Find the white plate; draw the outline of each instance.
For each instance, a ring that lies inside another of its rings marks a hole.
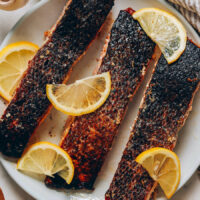
[[[57,191],[48,189],[38,177],[36,179],[19,172],[16,169],[16,164],[1,157],[1,161],[4,167],[9,174],[22,188],[36,199],[47,200],[56,200],[75,199],[79,200],[83,199],[92,200],[103,200],[105,191],[107,190],[115,172],[117,165],[120,160],[123,150],[129,138],[130,128],[133,123],[138,111],[138,109],[143,92],[151,71],[149,70],[148,75],[143,83],[141,88],[129,107],[128,112],[122,125],[119,133],[114,143],[112,151],[108,155],[103,167],[95,183],[95,190],[91,192],[87,193],[83,191],[78,191],[74,193],[70,191]],[[62,9],[66,1],[64,0],[45,0],[39,3],[20,20],[14,28],[7,36],[2,44],[1,48],[6,45],[15,41],[26,40],[34,42],[41,46],[43,39],[43,32],[49,29],[54,24]],[[200,123],[200,101],[198,101],[200,94],[197,94],[193,106],[193,110],[189,117],[185,126],[179,134],[180,135],[177,146],[175,150],[179,157],[181,162],[181,169],[182,173],[181,182],[179,188],[183,186],[192,175],[200,163]],[[179,15],[176,11],[161,0],[116,0],[113,10],[113,16],[115,19],[121,9],[131,7],[136,10],[145,7],[156,7],[165,9],[175,14],[180,19],[187,29],[189,35],[196,43],[200,44],[200,39],[196,33],[183,17]],[[69,82],[91,75],[92,72],[98,64],[98,59],[104,42],[105,36],[108,30],[108,26],[104,26],[103,34],[100,34],[89,50],[86,56],[78,63],[73,72]],[[40,140],[47,140],[58,144],[63,127],[64,121],[68,117],[53,109],[49,116],[39,128],[32,142]],[[6,106],[0,100],[0,108],[1,114]],[[50,138],[49,131],[52,133]]]

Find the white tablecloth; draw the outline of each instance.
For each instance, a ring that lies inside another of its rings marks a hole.
[[[9,176],[0,164],[0,186],[2,189],[6,200],[33,200],[33,198],[31,197],[18,186]],[[8,32],[12,27],[18,20],[31,6],[30,4],[29,4],[24,7],[16,11],[10,12],[8,12],[0,11],[0,45],[1,43]],[[176,200],[200,200],[200,176],[197,175],[197,172],[184,187],[171,199]]]

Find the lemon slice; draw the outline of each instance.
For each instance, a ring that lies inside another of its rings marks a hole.
[[[52,84],[47,85],[47,90],[46,88],[47,96],[48,98],[55,108],[60,111],[66,114],[74,116],[77,116],[90,113],[94,111],[100,107],[106,100],[109,95],[111,88],[111,79],[110,74],[111,73],[107,72],[105,73],[93,76],[80,80],[79,80],[72,84],[71,85],[59,84],[52,85]]]
[[[0,51],[0,94],[2,97],[8,101],[10,101],[15,90],[20,81],[21,78],[28,65],[28,61],[32,59],[39,47],[32,43],[23,41],[21,42],[17,42],[9,45]]]
[[[172,197],[172,196],[175,192],[179,184],[181,171],[180,170],[180,162],[178,156],[173,152],[167,149],[163,148],[152,148],[152,149],[145,151],[139,155],[136,159],[136,162],[140,163],[148,172],[151,177],[157,182],[159,183],[165,194],[168,199]]]
[[[17,164],[17,169],[19,170],[41,174],[53,177],[54,174],[58,174],[60,176],[69,184],[70,184],[73,178],[74,174],[74,167],[72,161],[72,160],[68,154],[62,149],[58,146],[54,144],[47,142],[39,142],[29,147],[20,159]]]
[[[165,57],[169,64],[177,60],[181,55],[185,49],[186,45],[187,37],[186,31],[184,27],[178,19],[171,14],[163,10],[156,8],[143,8],[134,13],[133,16],[134,19],[138,20],[141,26],[147,34],[160,48]]]

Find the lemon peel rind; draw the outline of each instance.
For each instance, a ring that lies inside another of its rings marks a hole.
[[[173,23],[177,25],[179,31],[180,38],[182,38],[182,42],[180,42],[181,46],[179,48],[177,52],[177,50],[172,53],[174,53],[172,56],[168,57],[165,56],[164,51],[163,53],[169,65],[170,64],[174,62],[181,56],[184,51],[186,47],[187,38],[187,34],[185,29],[181,22],[172,14],[164,10],[157,8],[143,8],[137,11],[132,15],[134,19],[138,20],[138,21],[143,29],[144,29],[147,35],[162,49],[158,42],[159,41],[156,41],[146,29],[143,25],[138,18],[143,14],[149,12],[155,12],[168,18],[172,21],[177,23]]]
[[[101,100],[91,106],[90,105],[90,109],[78,109],[79,110],[77,113],[77,109],[72,108],[71,107],[66,109],[66,107],[61,105],[53,96],[51,92],[52,88],[52,85],[48,84],[46,87],[46,93],[49,100],[56,109],[64,113],[65,114],[73,116],[79,116],[91,113],[95,111],[103,105],[107,99],[110,93],[111,87],[111,77],[109,72],[106,72],[108,78],[104,79],[106,80],[106,90],[102,93],[104,94],[104,98],[101,98]],[[78,83],[78,84],[83,82],[94,77],[105,77],[101,75],[106,74],[104,73],[103,73],[98,75],[85,78],[86,79],[77,80],[74,84]]]
[[[55,150],[56,148],[56,152],[61,155],[62,155],[67,158],[67,162],[69,163],[68,167],[70,167],[70,169],[73,173],[71,173],[71,176],[67,177],[65,180],[69,185],[73,179],[74,174],[74,166],[71,158],[67,152],[65,151],[60,147],[52,143],[44,141],[40,141],[42,142],[38,142],[32,145],[25,150],[21,158],[18,160],[16,168],[19,170],[25,171],[24,170],[22,167],[23,162],[26,157],[27,157],[29,153],[40,148],[41,149],[50,149]],[[46,174],[44,175],[49,175],[47,174]],[[59,176],[59,173],[58,174]]]
[[[166,193],[162,187],[161,187],[165,194],[168,199],[169,199],[173,196],[177,189],[180,182],[181,172],[181,170],[180,161],[178,157],[174,152],[169,150],[165,148],[159,147],[155,147],[150,149],[149,149],[143,152],[136,157],[135,161],[140,164],[142,165],[142,163],[145,159],[146,158],[151,154],[152,157],[158,153],[167,153],[166,155],[171,158],[172,158],[177,167],[178,173],[178,178],[176,179],[176,183],[173,189],[170,193]],[[159,181],[154,178],[156,177],[152,177],[153,180],[159,183]],[[147,171],[149,170],[147,169],[146,169]]]

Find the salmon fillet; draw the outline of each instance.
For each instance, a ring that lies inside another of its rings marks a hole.
[[[65,181],[58,176],[54,178],[47,177],[46,182],[47,186],[62,188],[87,189],[93,189],[94,182],[101,168],[107,154],[111,149],[112,143],[127,110],[129,101],[131,100],[140,85],[154,52],[155,45],[142,29],[137,21],[135,21],[129,13],[125,11],[121,11],[112,28],[106,54],[103,59],[101,65],[98,69],[97,74],[110,71],[112,84],[110,94],[104,105],[94,112],[93,113],[77,117],[73,121],[66,129],[65,134],[60,145],[72,158],[75,169],[74,177],[71,184],[67,185]]]
[[[0,121],[0,149],[3,154],[14,157],[20,157],[29,139],[41,122],[46,116],[51,104],[47,98],[46,93],[46,84],[56,84],[63,83],[67,81],[72,68],[85,53],[91,43],[99,31],[103,24],[114,3],[114,0],[69,0],[62,14],[57,22],[53,27],[48,36],[47,40],[34,57],[29,63],[28,68],[12,100],[5,111]]]
[[[200,49],[188,39],[185,51],[177,61],[169,65],[163,55],[159,60],[158,64],[154,71],[150,82],[146,90],[142,103],[140,107],[138,116],[131,132],[131,135],[128,142],[109,189],[108,190],[105,195],[105,200],[149,200],[156,187],[156,183],[151,178],[143,167],[135,162],[135,158],[142,152],[153,147],[162,147],[173,150],[176,144],[179,130],[182,128],[192,108],[193,99],[199,87],[200,79]]]

